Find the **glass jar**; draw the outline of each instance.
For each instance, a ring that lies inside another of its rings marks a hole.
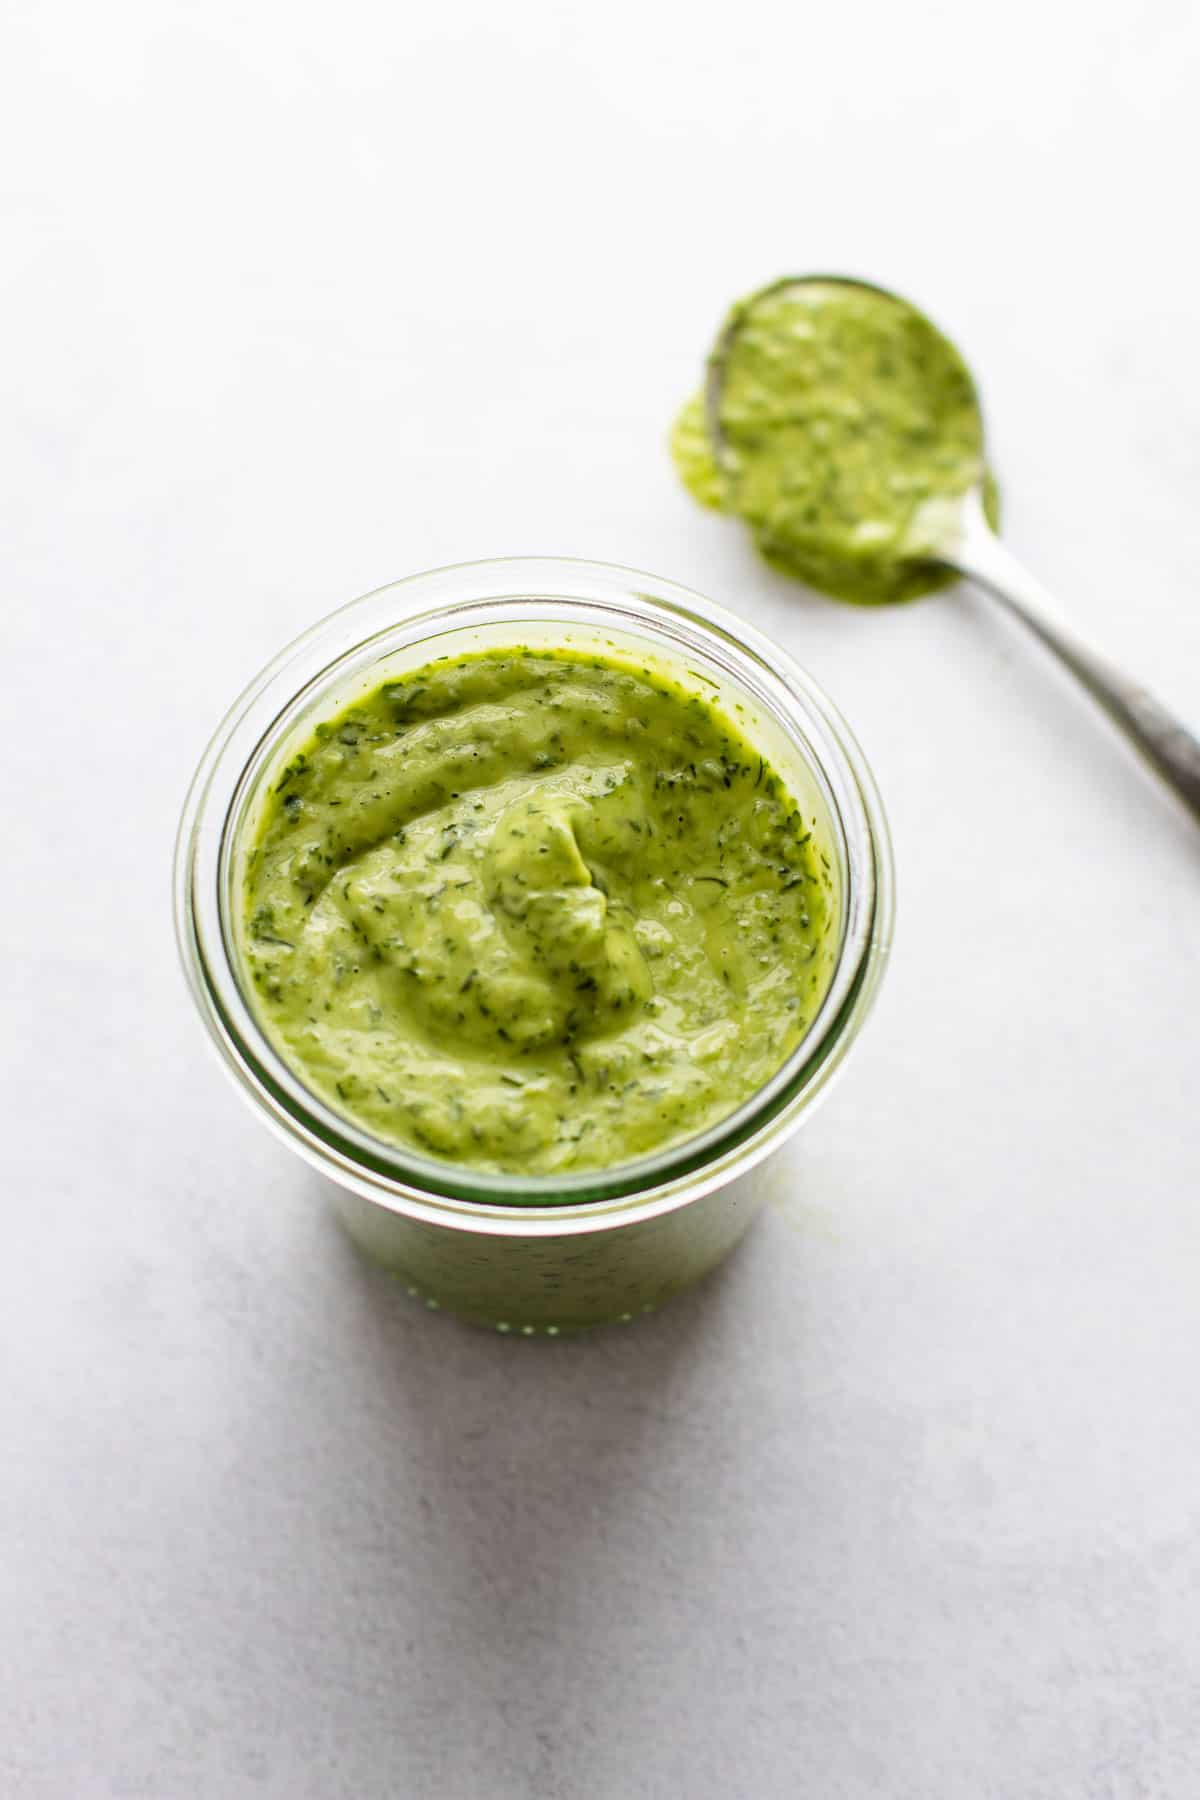
[[[604,564],[536,558],[468,564],[403,579],[342,607],[294,641],[254,680],[229,711],[204,755],[185,804],[175,857],[177,935],[192,995],[225,1066],[263,1121],[331,1182],[334,1203],[354,1239],[428,1304],[503,1331],[555,1333],[650,1311],[709,1271],[741,1236],[766,1198],[758,1167],[793,1133],[838,1069],[865,1018],[886,961],[892,928],[893,886],[887,827],[873,779],[850,732],[817,685],[774,645],[720,607],[671,582]],[[801,805],[832,868],[835,888],[828,991],[805,1038],[773,1077],[736,1111],[698,1135],[618,1167],[551,1176],[496,1174],[441,1162],[374,1137],[326,1105],[280,1057],[256,1018],[241,974],[234,920],[244,853],[270,779],[320,722],[378,684],[442,656],[518,645],[632,655],[653,664],[736,720]]]

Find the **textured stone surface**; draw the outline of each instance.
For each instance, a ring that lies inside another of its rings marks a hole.
[[[728,298],[792,265],[875,274],[929,307],[980,369],[1014,543],[1110,650],[1200,716],[1200,379],[1193,193],[1197,13],[1182,6],[828,9],[521,6],[163,8],[10,7],[3,30],[0,472],[5,552],[3,1135],[8,1239],[0,1277],[0,1790],[6,1800],[483,1800],[1192,1800],[1200,1790],[1200,926],[1200,841],[1057,674],[970,594],[872,615],[813,599],[761,568],[733,525],[697,511],[675,485],[663,439]],[[413,568],[534,549],[657,568],[745,611],[809,665],[849,714],[877,768],[896,830],[901,906],[894,966],[861,1051],[785,1167],[768,1216],[722,1276],[657,1319],[582,1343],[493,1340],[417,1310],[343,1244],[304,1171],[243,1112],[207,1056],[174,965],[166,899],[170,839],[186,779],[219,712],[276,645],[336,602]]]

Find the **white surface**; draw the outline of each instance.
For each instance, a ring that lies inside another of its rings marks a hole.
[[[698,512],[676,487],[661,441],[728,299],[787,268],[849,268],[897,285],[933,309],[982,373],[1014,544],[1112,651],[1200,717],[1200,349],[1194,219],[1200,14],[1185,4],[975,7],[567,6],[63,6],[4,9],[1,470],[5,580],[4,1160],[10,1225],[0,1284],[0,1791],[6,1800],[391,1799],[1193,1800],[1200,1789],[1200,910],[1200,838],[1039,655],[969,594],[872,614],[813,599],[764,571],[733,524]],[[169,843],[188,774],[225,703],[270,652],[334,602],[436,562],[533,550],[622,560],[688,581],[775,632],[847,710],[877,770],[893,820],[901,889],[898,946],[878,1012],[845,1079],[779,1178],[776,1207],[717,1282],[637,1329],[576,1343],[494,1341],[418,1311],[343,1245],[302,1169],[243,1111],[205,1050],[174,965],[167,906]]]

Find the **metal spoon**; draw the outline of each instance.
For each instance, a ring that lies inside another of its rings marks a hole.
[[[920,560],[931,561],[967,579],[1002,603],[1077,679],[1154,770],[1200,822],[1200,741],[1143,687],[1087,647],[1059,621],[1056,602],[1003,543],[985,516],[981,487],[966,492],[956,512],[948,513],[942,541],[931,552],[923,546]],[[718,464],[730,468],[731,454],[721,423],[721,398],[730,349],[756,301],[791,287],[814,282],[869,288],[907,305],[898,294],[843,276],[814,275],[777,281],[734,310],[717,341],[708,366],[706,409],[709,435]]]

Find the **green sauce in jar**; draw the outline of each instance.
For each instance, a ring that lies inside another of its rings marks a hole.
[[[257,819],[242,895],[241,955],[260,1021],[286,1062],[328,1103],[382,1140],[481,1170],[548,1174],[613,1166],[691,1136],[729,1114],[774,1075],[804,1036],[828,988],[835,948],[834,886],[827,857],[776,772],[711,701],[656,670],[599,656],[518,649],[444,659],[378,689],[323,723],[275,780]]]

